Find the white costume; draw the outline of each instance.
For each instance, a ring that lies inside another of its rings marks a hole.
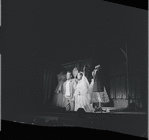
[[[91,102],[91,98],[89,92],[89,83],[87,79],[84,75],[84,73],[82,73],[83,75],[81,80],[77,82],[79,83],[77,84],[74,95],[75,101],[75,109],[73,110],[77,111],[79,108],[83,108],[86,112],[94,112],[94,109],[90,103]]]

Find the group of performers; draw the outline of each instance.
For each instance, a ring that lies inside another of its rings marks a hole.
[[[77,71],[79,70],[75,67],[72,72],[68,71],[67,72],[65,75],[64,71],[57,75],[58,80],[58,84],[56,88],[54,97],[53,101],[53,105],[58,107],[65,108],[67,112],[68,111],[76,111],[80,108],[83,108],[85,112],[96,112],[101,110],[101,104],[102,102],[106,103],[109,102],[109,98],[106,91],[105,86],[101,84],[99,80],[98,81],[100,74],[99,76],[99,71],[100,65],[97,65],[92,72],[92,78],[90,83],[85,75],[85,71]]]

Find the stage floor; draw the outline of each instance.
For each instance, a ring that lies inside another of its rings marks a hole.
[[[59,109],[55,110],[53,109],[55,108],[46,108],[45,110],[35,111],[36,112],[12,113],[7,113],[2,115],[2,120],[9,120],[9,121],[22,123],[34,125],[47,126],[72,126],[70,127],[76,126],[81,127],[98,129],[114,131],[122,133],[140,136],[147,131],[147,113],[145,112],[139,112],[129,111],[117,110],[111,109],[111,112],[105,113],[98,112],[94,113],[89,113],[83,112],[85,113],[72,112]]]
[[[80,116],[83,116],[85,118],[92,118],[97,117],[98,113],[99,115],[101,114],[114,115],[118,116],[119,115],[128,115],[126,116],[131,115],[138,115],[136,116],[141,115],[146,116],[147,114],[146,112],[130,111],[125,110],[125,108],[118,109],[113,107],[102,107],[103,110],[106,110],[107,108],[111,111],[107,112],[103,111],[102,112],[100,111],[92,113],[82,112],[81,113],[73,111],[65,111],[65,109],[59,108],[51,107],[49,108],[44,108],[39,110],[41,111],[32,111],[16,113],[11,114],[11,118],[12,117],[19,116],[25,118],[23,117],[28,118],[28,117],[31,118],[35,118],[33,119],[39,118],[44,119],[48,117],[68,117],[72,118]],[[3,113],[3,118],[8,118],[10,115],[4,115]]]

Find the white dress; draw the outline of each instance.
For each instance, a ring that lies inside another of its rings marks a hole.
[[[65,75],[61,74],[59,74],[58,77],[58,84],[56,88],[55,93],[53,100],[53,106],[62,107],[64,107],[63,102],[62,86],[64,82],[66,79]]]
[[[82,80],[79,81],[76,87],[74,95],[75,101],[75,107],[74,111],[76,111],[80,108],[82,108],[87,112],[94,112],[94,109],[90,103],[91,100],[90,95],[88,91],[89,91],[89,84],[86,77],[83,75]]]

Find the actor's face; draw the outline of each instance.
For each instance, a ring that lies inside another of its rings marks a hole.
[[[76,78],[78,73],[77,69],[74,69],[73,73],[73,77]]]
[[[71,73],[67,73],[66,76],[67,80],[70,80],[71,78]]]
[[[79,81],[82,77],[83,76],[79,73],[78,72],[77,78]]]

